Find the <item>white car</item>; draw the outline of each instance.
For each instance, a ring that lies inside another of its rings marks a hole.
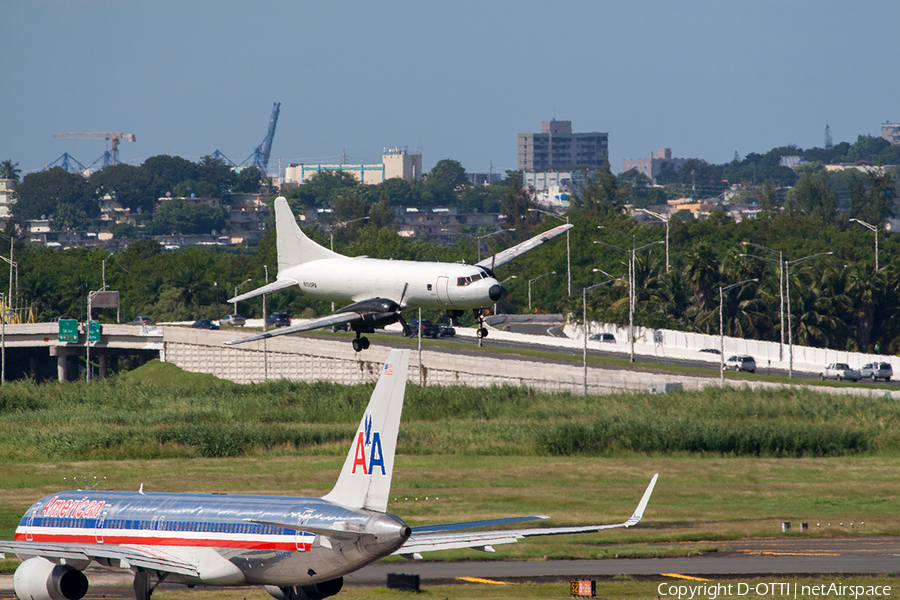
[[[863,379],[869,378],[873,381],[880,379],[882,379],[887,382],[892,378],[893,372],[891,364],[886,362],[874,362],[864,365],[860,370],[860,377]]]
[[[861,378],[859,370],[851,369],[846,363],[830,363],[820,374],[820,379],[849,380],[855,382]]]
[[[746,372],[755,373],[756,367],[755,359],[751,356],[745,355],[730,356],[725,362],[724,365],[725,370],[746,371]]]

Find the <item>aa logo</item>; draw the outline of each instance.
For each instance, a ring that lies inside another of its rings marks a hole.
[[[363,425],[363,430],[358,432],[354,454],[354,460],[351,472],[353,474],[357,473],[357,468],[360,467],[363,474],[370,475],[374,473],[375,469],[380,467],[381,474],[386,476],[386,470],[380,436],[380,432],[372,431],[373,422],[371,414],[367,414],[364,418]]]

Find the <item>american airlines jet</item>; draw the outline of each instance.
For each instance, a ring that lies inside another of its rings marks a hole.
[[[361,335],[403,320],[400,312],[413,308],[428,308],[445,310],[451,318],[458,318],[466,310],[474,310],[481,320],[481,310],[496,303],[502,293],[502,288],[493,273],[494,269],[570,229],[572,224],[561,225],[473,265],[447,263],[376,259],[365,257],[348,257],[334,252],[312,241],[301,231],[285,197],[275,199],[278,270],[276,281],[228,300],[237,302],[295,286],[314,298],[339,303],[351,303],[332,314],[297,325],[225,342],[236,344],[346,323],[357,333],[352,346],[357,352],[369,348],[369,340]],[[488,330],[479,325],[478,335],[484,337]]]
[[[90,563],[132,571],[135,600],[149,600],[153,589],[162,581],[186,585],[263,586],[277,600],[321,599],[339,593],[345,576],[391,553],[419,559],[424,551],[471,547],[491,551],[493,546],[532,536],[597,532],[602,529],[633,526],[640,521],[658,477],[654,475],[631,518],[619,524],[509,530],[467,531],[481,527],[548,518],[531,516],[410,528],[402,519],[386,512],[409,362],[409,350],[391,350],[333,489],[321,498],[218,494],[164,493],[136,492],[85,490],[59,492],[38,500],[23,516],[15,532],[15,541],[0,541],[0,552],[14,553],[23,561],[14,574],[14,589],[19,600],[80,600],[90,586],[84,571]]]

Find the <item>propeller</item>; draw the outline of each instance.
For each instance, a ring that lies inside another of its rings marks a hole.
[[[399,315],[398,319],[401,324],[402,328],[402,335],[407,338],[410,334],[408,325],[402,315],[403,303],[404,298],[409,286],[408,282],[406,282],[398,302],[398,307],[397,311]]]

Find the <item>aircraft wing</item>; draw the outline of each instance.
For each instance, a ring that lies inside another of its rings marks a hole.
[[[517,245],[502,251],[475,264],[475,266],[491,269],[498,267],[531,250],[572,228],[572,224],[564,224],[549,230],[527,240]]]
[[[264,294],[268,294],[291,287],[299,284],[296,280],[288,278],[279,279],[274,282],[265,285],[261,287],[246,293],[227,300],[228,303],[240,302],[252,298],[260,296]]]
[[[364,315],[356,312],[349,311],[336,313],[323,317],[310,320],[300,324],[277,329],[233,340],[224,341],[224,345],[232,345],[261,340],[283,335],[326,327],[357,320],[362,319]]]
[[[0,552],[28,556],[39,556],[52,560],[65,559],[71,561],[101,560],[105,565],[110,561],[117,561],[119,567],[127,569],[132,566],[198,577],[199,573],[198,566],[161,551],[142,546],[60,543],[29,542],[23,541],[1,541]]]
[[[474,548],[486,551],[493,551],[492,546],[500,544],[513,543],[523,538],[537,536],[594,533],[606,529],[629,527],[640,522],[658,478],[657,474],[652,478],[632,516],[624,522],[612,524],[560,527],[520,529],[457,533],[431,533],[427,531],[420,533],[414,531],[406,543],[394,553],[421,559],[420,552],[466,548]],[[476,523],[485,523],[475,521],[472,526],[484,526]],[[461,523],[456,525],[466,525]]]

